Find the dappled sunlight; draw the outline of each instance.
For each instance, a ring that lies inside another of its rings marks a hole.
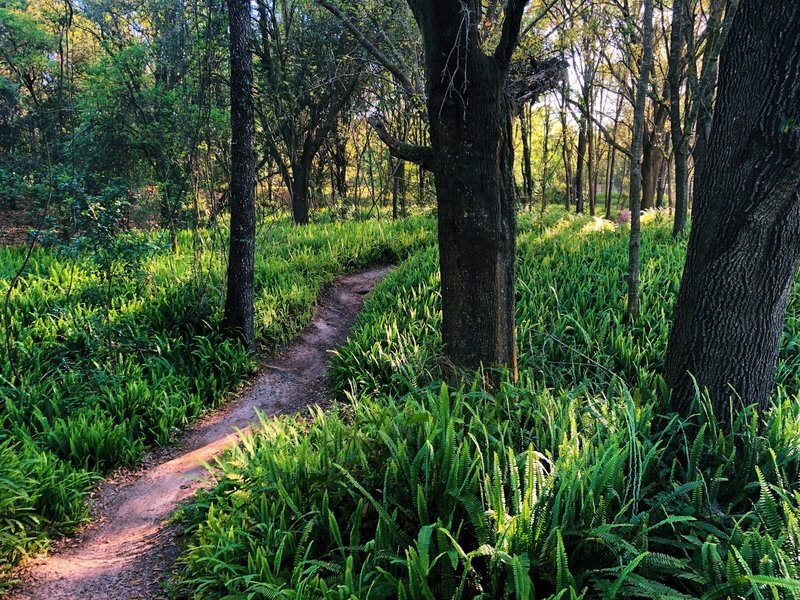
[[[578,233],[579,236],[585,236],[590,234],[609,231],[613,231],[616,227],[611,221],[600,217],[591,217],[591,220],[582,227]]]

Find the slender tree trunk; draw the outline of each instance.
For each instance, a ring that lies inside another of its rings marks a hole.
[[[227,292],[224,313],[223,326],[229,335],[240,337],[252,348],[254,342],[253,295],[255,232],[255,170],[254,129],[252,91],[252,59],[250,51],[251,28],[250,21],[250,4],[248,0],[227,0],[230,19],[231,107],[232,154],[231,159],[231,200],[230,245],[227,278]]]
[[[663,208],[664,202],[664,197],[666,185],[666,180],[669,174],[669,164],[670,160],[669,153],[669,143],[666,141],[666,148],[662,151],[660,151],[660,167],[656,184],[656,194],[655,207],[660,209]]]
[[[341,201],[345,201],[347,194],[347,162],[346,141],[343,136],[337,136],[334,143],[334,155],[333,168],[335,175],[335,192]]]
[[[571,206],[572,194],[572,181],[571,154],[569,146],[567,107],[569,93],[569,87],[565,81],[561,89],[562,99],[560,110],[560,114],[562,141],[562,161],[564,165],[565,177],[565,208],[568,212]]]
[[[616,162],[616,147],[610,145],[609,150],[609,163],[605,202],[605,218],[609,220],[611,219],[612,202],[614,186],[614,181]],[[616,108],[613,128],[612,133],[612,139],[616,139],[622,108],[622,104],[623,100],[622,95],[619,95]]]
[[[591,122],[591,118],[587,122],[587,175],[588,183],[589,211],[591,216],[594,216],[596,211],[596,186],[597,178],[596,167],[595,144],[593,128]]]
[[[330,208],[336,205],[336,182],[335,167],[332,159],[328,167],[329,182],[330,186],[329,201]]]
[[[587,141],[586,134],[586,120],[583,116],[579,125],[579,131],[577,149],[577,161],[573,185],[576,213],[584,213],[584,207],[583,178],[585,162]]]
[[[790,291],[800,262],[800,119],[800,52],[795,42],[800,38],[800,4],[793,0],[774,0],[767,11],[759,0],[742,0],[724,49],[720,67],[720,87],[703,172],[696,180],[695,203],[687,257],[666,357],[665,378],[672,391],[673,406],[685,414],[691,409],[695,387],[708,390],[717,418],[729,422],[729,397],[733,397],[734,410],[753,402],[765,410],[774,383],[777,355]]]
[[[672,214],[674,207],[673,183],[674,175],[674,152],[673,157],[668,163],[667,168],[667,178],[666,182],[667,188],[667,192],[668,210],[669,214]]]
[[[549,177],[549,146],[550,128],[551,124],[549,107],[545,106],[544,122],[543,143],[542,170],[541,193],[541,211],[543,214],[547,207],[547,197]]]
[[[301,226],[309,223],[309,200],[310,178],[311,165],[302,158],[291,165],[292,175],[292,187],[291,193],[293,222]]]
[[[644,0],[643,51],[635,103],[631,150],[631,173],[630,196],[631,228],[629,248],[628,300],[627,314],[631,322],[636,322],[639,317],[639,255],[641,235],[641,183],[642,171],[640,163],[642,152],[645,123],[645,115],[647,91],[653,60],[653,0]]]
[[[646,132],[643,147],[642,170],[641,180],[642,190],[642,195],[641,206],[644,211],[653,208],[656,188],[657,173],[660,168],[659,155],[659,151],[653,138],[657,135],[655,132],[650,135]]]
[[[622,190],[624,186],[625,179],[628,175],[628,171],[630,166],[631,161],[624,161],[623,165],[623,169],[618,183],[619,197],[618,209],[621,210],[625,207],[625,198],[622,193]]]
[[[674,195],[675,193],[674,208],[675,210],[673,228],[673,236],[679,236],[684,232],[688,218],[689,196],[689,175],[688,150],[681,143],[681,149],[675,148],[674,155],[675,185]]]
[[[616,158],[616,149],[612,147],[609,150],[610,154],[608,164],[607,178],[606,182],[605,209],[605,218],[609,220],[611,219],[613,192],[613,186]]]
[[[688,147],[689,141],[683,130],[683,120],[681,104],[682,59],[685,40],[684,28],[688,27],[685,0],[676,0],[672,15],[672,29],[670,39],[670,50],[668,60],[668,80],[670,100],[670,128],[675,168],[675,188],[673,236],[680,236],[685,228],[688,215]]]
[[[533,178],[531,164],[532,159],[531,154],[531,147],[530,132],[531,126],[530,111],[530,107],[523,107],[519,114],[520,130],[522,140],[523,152],[522,170],[523,174],[523,186],[524,192],[528,205],[532,205],[533,201]]]
[[[405,161],[399,158],[392,173],[392,212],[393,220],[397,220],[400,215],[405,216]]]

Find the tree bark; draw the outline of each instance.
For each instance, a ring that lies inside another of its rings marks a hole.
[[[688,215],[688,169],[689,141],[683,130],[681,99],[682,61],[685,38],[684,28],[688,25],[688,17],[685,5],[685,0],[676,0],[673,8],[668,63],[668,81],[670,100],[669,109],[670,113],[670,129],[675,167],[675,190],[673,232],[673,236],[680,236],[685,228]]]
[[[666,105],[658,104],[654,110],[652,131],[645,132],[642,168],[642,208],[647,209],[653,208],[658,182],[658,178],[661,171],[664,158],[664,152],[662,146],[663,132],[669,113]]]
[[[335,191],[338,196],[340,201],[344,201],[348,193],[347,184],[347,163],[346,140],[343,136],[336,136],[333,145],[334,149],[333,156],[333,168],[335,175]]]
[[[565,208],[568,212],[571,206],[572,194],[572,182],[571,153],[569,149],[569,144],[567,112],[567,106],[569,99],[569,87],[565,81],[562,86],[561,90],[562,100],[560,108],[561,133],[562,141],[562,161],[564,166],[565,182]]]
[[[520,130],[522,141],[523,153],[522,170],[525,198],[528,204],[532,206],[533,202],[533,189],[534,187],[531,163],[532,159],[530,133],[532,124],[530,117],[530,109],[524,106],[519,115],[520,123]]]
[[[608,174],[606,187],[605,206],[605,218],[611,220],[612,203],[614,184],[614,180],[616,164],[616,147],[609,143],[609,154]],[[612,139],[616,138],[621,114],[623,97],[619,95],[617,102],[612,133]]]
[[[309,223],[309,198],[310,178],[311,164],[306,164],[303,159],[291,165],[292,175],[292,213],[294,224],[304,225]]]
[[[542,162],[541,200],[541,211],[543,214],[547,207],[548,196],[547,198],[549,180],[550,176],[549,171],[549,146],[550,128],[551,124],[549,107],[545,106],[544,122]]]
[[[252,92],[252,59],[250,51],[251,26],[249,0],[227,0],[230,19],[231,105],[231,207],[229,259],[227,275],[227,292],[224,313],[223,328],[229,335],[243,339],[251,349],[254,342],[253,304],[254,255],[255,239],[255,173],[254,126]]]
[[[397,220],[401,216],[406,216],[406,202],[405,198],[406,190],[405,167],[405,161],[399,159],[392,172],[392,211],[393,220]]]
[[[645,141],[643,146],[641,183],[642,187],[642,192],[641,209],[646,210],[653,208],[656,191],[657,179],[657,174],[660,169],[660,153],[653,138],[655,137],[655,133],[651,135],[645,134]]]
[[[514,300],[515,292],[515,241],[516,227],[511,108],[504,92],[511,56],[516,46],[525,2],[510,2],[506,5],[502,36],[492,57],[483,52],[477,29],[478,14],[464,15],[464,10],[476,10],[457,0],[428,0],[410,2],[423,37],[427,90],[427,99],[438,206],[438,230],[442,288],[443,338],[446,354],[455,364],[469,368],[505,366],[516,372]]]
[[[720,87],[703,175],[696,178],[694,215],[686,262],[667,351],[665,378],[672,391],[673,405],[684,414],[690,411],[697,386],[708,391],[716,416],[723,422],[729,421],[729,397],[736,409],[753,403],[765,410],[774,382],[777,355],[790,291],[800,260],[800,50],[800,5],[793,0],[775,0],[766,11],[759,0],[742,0],[723,52],[720,68]]]
[[[660,210],[664,205],[664,197],[666,186],[666,182],[669,172],[669,163],[670,157],[668,156],[669,148],[668,149],[669,144],[667,142],[667,148],[661,152],[660,161],[660,167],[656,183],[656,192],[655,207]]]
[[[587,119],[582,116],[579,125],[576,166],[573,183],[573,194],[576,213],[584,213],[583,177],[586,153],[587,140],[586,133],[586,127]]]

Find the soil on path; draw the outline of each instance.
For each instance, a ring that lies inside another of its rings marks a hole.
[[[245,430],[256,422],[256,409],[267,415],[294,413],[311,404],[325,401],[327,386],[325,371],[330,351],[344,341],[362,305],[363,298],[390,269],[383,267],[339,278],[325,291],[312,322],[287,348],[262,367],[260,373],[236,400],[196,423],[171,450],[151,453],[139,473],[121,473],[102,484],[94,496],[95,521],[76,537],[64,542],[49,555],[33,559],[20,570],[21,584],[10,597],[16,599],[146,599],[167,597],[162,586],[178,552],[175,542],[177,531],[165,522],[178,506],[209,482],[203,465],[236,440],[236,430]]]

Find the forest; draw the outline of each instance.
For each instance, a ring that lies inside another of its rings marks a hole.
[[[800,599],[800,174],[800,3],[795,0],[0,0],[0,596],[15,599],[401,600]]]

